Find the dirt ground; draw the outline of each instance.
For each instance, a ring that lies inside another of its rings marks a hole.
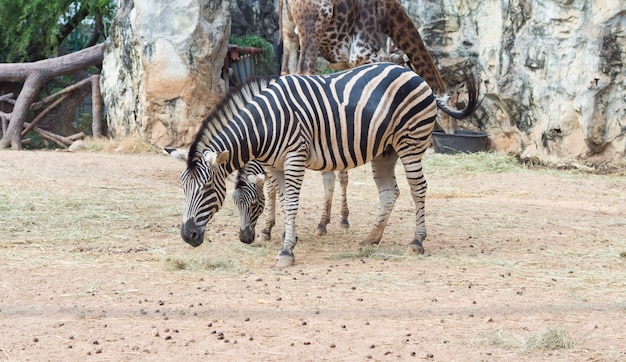
[[[566,171],[527,169],[515,165],[489,171],[483,166],[503,161],[500,156],[474,166],[471,157],[427,155],[425,169],[428,181],[426,254],[420,257],[403,254],[414,230],[414,210],[400,166],[397,170],[401,193],[380,246],[360,250],[358,244],[376,215],[378,199],[368,166],[350,172],[351,229],[339,230],[337,207],[327,236],[316,238],[313,233],[320,213],[322,186],[320,174],[307,172],[299,217],[299,242],[295,249],[296,265],[282,270],[274,267],[278,246],[272,242],[247,245],[238,242],[238,215],[230,197],[212,222],[208,235],[213,240],[193,249],[179,238],[179,227],[184,200],[178,179],[184,163],[158,154],[129,155],[30,151],[0,151],[0,360],[21,361],[324,361],[410,361],[415,360],[454,361],[613,361],[626,360],[626,177],[589,175]],[[280,215],[275,237],[282,233]]]

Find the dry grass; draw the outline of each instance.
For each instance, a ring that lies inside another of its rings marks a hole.
[[[567,350],[575,347],[576,343],[570,336],[569,329],[558,328],[547,328],[539,332],[522,336],[513,333],[505,332],[498,330],[492,332],[487,335],[485,339],[485,344],[505,349],[517,349],[521,350],[525,353],[544,351]]]
[[[26,304],[38,309],[36,302],[85,306],[85,333],[95,334],[89,310],[106,310],[111,318],[132,312],[125,322],[131,330],[112,332],[113,323],[99,332],[110,346],[104,352],[123,350],[130,335],[138,336],[141,345],[160,345],[150,333],[153,324],[172,323],[189,339],[203,342],[184,344],[183,337],[157,351],[162,358],[198,351],[200,358],[218,359],[217,355],[203,352],[226,344],[213,344],[193,322],[220,319],[228,328],[231,317],[259,316],[259,324],[249,324],[257,342],[270,350],[293,336],[322,341],[321,347],[299,343],[286,347],[289,354],[295,351],[347,359],[333,352],[345,346],[362,346],[364,351],[354,359],[407,359],[411,352],[444,360],[464,356],[473,360],[541,360],[556,357],[565,360],[620,360],[625,355],[619,334],[625,309],[623,269],[626,262],[626,243],[623,237],[622,200],[626,196],[623,177],[591,175],[572,170],[534,169],[518,164],[515,158],[490,153],[449,156],[430,154],[424,158],[429,185],[427,219],[429,230],[425,256],[405,255],[414,227],[414,206],[404,184],[401,166],[397,170],[402,190],[381,245],[358,248],[358,242],[367,234],[377,211],[378,197],[368,166],[350,173],[351,228],[345,232],[338,228],[336,202],[329,235],[319,239],[313,235],[321,204],[319,175],[311,175],[303,189],[295,267],[276,270],[277,242],[284,228],[280,212],[273,242],[245,245],[239,242],[237,210],[229,196],[207,233],[212,242],[193,249],[180,239],[181,212],[184,202],[178,179],[184,165],[160,155],[38,153],[25,158],[23,153],[1,154],[0,171],[0,259],[4,262],[3,296],[6,306]],[[21,329],[28,352],[34,331],[54,337],[62,331],[49,321],[26,325],[22,314],[14,314],[12,332]],[[168,298],[158,314],[147,303]],[[227,348],[252,348],[243,339]],[[173,311],[185,311],[185,317],[177,320]],[[188,308],[193,303],[200,317],[196,318]],[[135,317],[141,307],[149,313]],[[164,323],[166,309],[171,320]],[[10,317],[3,306],[3,318]],[[231,331],[242,332],[241,325]]]
[[[519,163],[515,157],[492,152],[478,152],[480,153],[464,154],[448,155],[432,153],[424,156],[423,160],[425,173],[427,177],[446,177],[450,176],[459,177],[485,173],[518,172],[525,172],[528,168],[524,165]]]
[[[145,141],[144,139],[138,136],[130,136],[117,141],[107,138],[100,138],[96,139],[90,138],[85,139],[86,146],[85,151],[90,152],[95,152],[118,153],[125,154],[148,153],[159,153],[160,151],[154,146]]]
[[[167,257],[162,260],[168,270],[178,271],[182,270],[199,271],[232,275],[239,275],[248,271],[238,260],[230,258],[204,258],[182,257]]]

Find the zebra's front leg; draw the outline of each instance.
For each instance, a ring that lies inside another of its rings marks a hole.
[[[276,195],[278,187],[274,175],[268,171],[269,182],[266,182],[264,186],[267,197],[266,198],[266,203],[264,212],[265,216],[265,225],[261,231],[259,235],[259,241],[267,241],[271,240],[271,232],[276,222]]]
[[[292,266],[295,262],[295,257],[293,253],[293,249],[297,241],[296,218],[299,205],[299,198],[302,182],[304,177],[306,156],[297,155],[288,156],[284,166],[285,170],[282,174],[283,179],[278,181],[282,191],[280,196],[283,203],[283,209],[285,216],[285,233],[282,247],[277,258],[277,268]]]
[[[380,206],[379,212],[373,228],[365,240],[361,242],[361,245],[365,245],[378,244],[382,237],[385,228],[394,205],[399,195],[399,189],[397,185],[395,174],[395,164],[398,157],[391,149],[378,158],[372,161],[371,165],[374,180],[377,186],[379,194]]]

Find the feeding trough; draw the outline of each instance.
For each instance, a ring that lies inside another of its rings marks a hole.
[[[478,132],[472,131],[458,130],[454,133],[446,133],[442,131],[434,131],[432,135],[432,141],[435,152],[444,154],[467,153],[473,153],[487,150],[488,142],[488,138],[486,132]]]

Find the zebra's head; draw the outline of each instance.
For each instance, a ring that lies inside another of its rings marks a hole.
[[[187,169],[181,174],[181,181],[186,200],[183,213],[183,222],[181,228],[181,236],[184,241],[195,247],[202,244],[207,224],[221,207],[225,197],[227,172],[223,165],[230,157],[228,150],[217,154],[215,151],[205,150],[202,156],[189,161]]]
[[[233,199],[239,211],[240,217],[240,230],[239,237],[241,242],[249,244],[253,242],[255,237],[255,227],[258,219],[263,212],[265,204],[265,199],[263,187],[265,176],[262,167],[254,162],[250,162],[238,170],[233,195]]]

